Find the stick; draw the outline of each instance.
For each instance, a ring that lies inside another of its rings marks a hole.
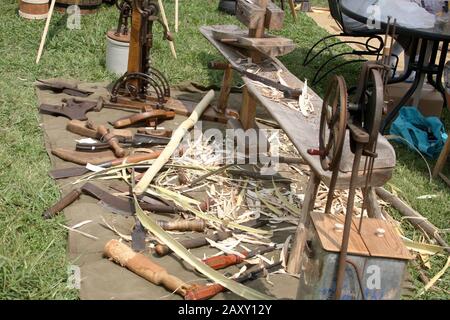
[[[179,16],[179,1],[177,0],[175,0],[175,31],[177,34],[178,30]]]
[[[379,187],[375,189],[377,195],[383,200],[391,204],[395,208],[404,216],[409,218],[408,221],[415,226],[422,230],[428,235],[436,240],[441,246],[445,247],[447,252],[450,252],[449,246],[443,238],[439,234],[439,230],[424,217],[418,212],[411,208],[397,197],[392,194],[383,188]]]
[[[174,131],[171,139],[162,152],[159,157],[155,160],[151,166],[146,172],[134,189],[136,194],[141,195],[145,192],[151,182],[156,175],[167,162],[173,153],[177,148],[181,141],[188,131],[190,129],[197,123],[201,115],[210,104],[214,97],[214,91],[210,90],[198,104],[188,119],[187,119]]]
[[[45,44],[46,38],[48,31],[50,22],[54,8],[56,0],[52,0],[47,17],[45,27],[42,36],[36,59],[36,64],[38,64],[40,60],[43,50]]]
[[[161,16],[163,20],[163,22],[166,26],[168,31],[170,32],[168,23],[167,18],[165,12],[164,6],[163,5],[162,0],[158,0],[158,4],[161,12]],[[169,41],[169,45],[173,56],[176,60],[177,59],[177,55],[175,49],[175,47],[173,41]]]

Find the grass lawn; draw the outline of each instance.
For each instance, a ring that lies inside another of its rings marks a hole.
[[[33,85],[36,78],[63,77],[89,81],[114,80],[113,76],[105,70],[105,32],[115,26],[118,14],[115,7],[103,6],[97,14],[81,17],[82,30],[69,30],[66,26],[66,16],[54,13],[44,53],[38,66],[34,62],[45,21],[28,21],[17,16],[17,0],[3,0],[0,41],[0,131],[0,263],[0,299],[75,299],[78,292],[67,289],[66,231],[57,224],[63,222],[63,216],[47,222],[42,219],[41,212],[59,198],[58,188],[47,175],[49,161],[43,145],[42,132],[39,127],[39,119]],[[220,84],[221,73],[206,69],[207,61],[221,58],[216,51],[201,35],[197,29],[202,25],[236,23],[235,18],[219,13],[216,9],[218,0],[192,0],[181,3],[180,18],[180,31],[176,36],[178,60],[173,60],[166,42],[162,41],[161,27],[156,26],[152,56],[154,65],[166,74],[172,84],[188,80],[205,84]],[[449,228],[450,210],[450,189],[439,181],[429,182],[426,167],[420,157],[401,146],[396,146],[399,159],[391,185],[403,199],[424,215],[439,228]],[[300,14],[297,23],[293,22],[291,16],[287,14],[285,29],[279,33],[294,40],[298,46],[297,50],[281,59],[287,67],[301,79],[312,77],[315,66],[304,68],[301,63],[306,50],[327,33],[304,14]],[[445,258],[433,257],[431,269],[424,272],[431,278],[442,268]],[[355,81],[359,66],[348,66],[341,72],[351,85]],[[438,289],[425,294],[422,298],[448,298],[448,292]],[[403,222],[407,236],[418,240],[421,234]],[[437,286],[449,291],[450,278],[447,272]],[[169,21],[173,20],[173,1],[164,1]],[[427,200],[417,200],[418,195],[435,194],[435,198]],[[315,88],[318,93],[323,93],[325,82]],[[418,280],[414,280],[417,288],[424,286]],[[412,269],[413,278],[417,279],[416,271]]]

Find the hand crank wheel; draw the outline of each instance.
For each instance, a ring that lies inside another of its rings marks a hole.
[[[320,122],[319,145],[321,163],[323,170],[333,170],[340,161],[343,146],[346,132],[347,122],[347,89],[345,81],[342,76],[334,76],[331,81],[327,89],[323,102]]]

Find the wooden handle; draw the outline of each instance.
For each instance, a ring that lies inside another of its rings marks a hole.
[[[203,286],[197,286],[187,291],[184,297],[185,300],[205,300],[213,297],[219,293],[224,291],[225,289],[222,285],[215,283],[215,284]]]
[[[98,134],[97,131],[86,127],[84,122],[77,120],[72,120],[68,122],[66,126],[66,130],[79,135],[96,139]]]
[[[210,61],[207,66],[208,66],[209,69],[218,70],[225,70],[229,68],[230,68],[230,64],[226,62],[212,61]]]
[[[192,231],[203,232],[205,227],[205,223],[202,219],[198,219],[196,220],[192,220],[188,221],[184,220],[178,221],[167,221],[159,220],[158,222],[159,226],[165,230],[172,231],[181,231],[179,232],[188,231]]]
[[[226,268],[230,266],[238,264],[243,262],[244,259],[237,255],[231,254],[229,255],[225,255],[215,256],[205,259],[201,260],[213,269],[217,270]]]
[[[104,125],[99,125],[97,128],[98,135],[102,138],[101,139],[109,144],[111,148],[114,152],[117,157],[124,157],[126,153],[125,151],[120,145],[116,137],[110,133],[109,132]]]
[[[221,241],[228,238],[233,234],[227,230],[226,232],[222,231],[223,232],[219,232],[205,236],[200,236],[195,238],[182,240],[180,242],[185,248],[190,249],[201,247],[208,244],[207,238],[214,241]],[[164,256],[172,252],[166,245],[159,244],[155,246],[155,252],[160,256]]]
[[[43,214],[44,219],[49,219],[55,216],[64,209],[80,197],[81,193],[81,191],[77,189],[75,189],[70,192],[62,198],[54,205],[45,211]]]
[[[104,250],[105,255],[117,263],[154,284],[163,286],[171,292],[175,292],[183,296],[185,295],[187,290],[192,287],[189,285],[185,284],[185,282],[174,276],[167,273],[165,269],[152,261],[147,257],[140,253],[136,253],[128,246],[114,239],[106,243]]]
[[[112,166],[120,165],[121,164],[125,161],[127,163],[137,163],[142,161],[154,159],[158,157],[161,152],[160,150],[149,153],[143,154],[128,156],[129,157],[113,160],[111,163]]]

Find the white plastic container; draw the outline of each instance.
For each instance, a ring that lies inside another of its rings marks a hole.
[[[107,41],[106,54],[106,66],[107,70],[118,75],[123,75],[127,70],[128,61],[129,45],[129,41],[118,41],[116,37],[114,37],[114,31],[109,31],[106,36]]]

